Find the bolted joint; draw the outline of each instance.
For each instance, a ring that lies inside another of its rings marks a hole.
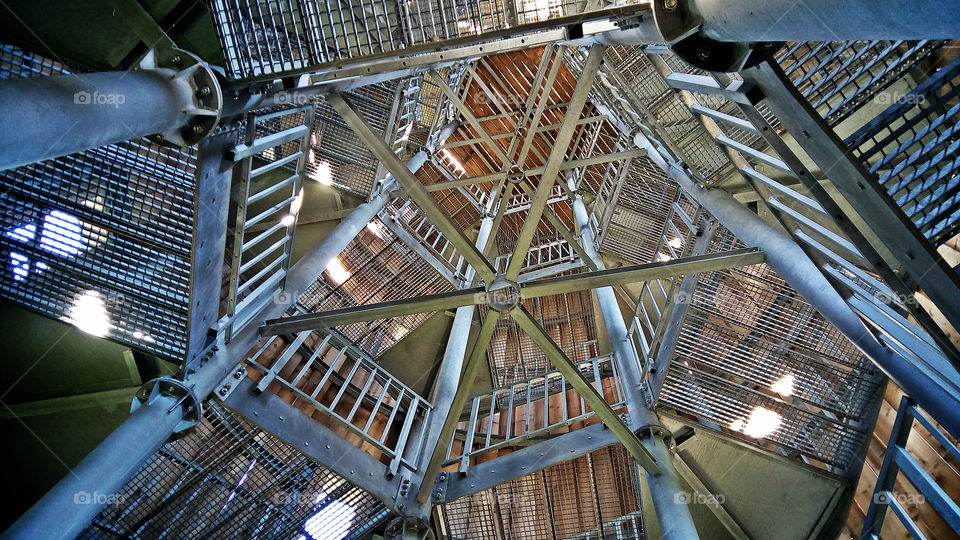
[[[179,49],[154,49],[149,52],[140,63],[140,69],[164,70],[170,72],[170,78],[184,105],[182,112],[186,117],[186,125],[157,136],[159,138],[181,146],[188,146],[196,144],[213,132],[219,123],[223,102],[221,88],[216,75],[212,68],[192,53]]]
[[[176,403],[168,409],[168,413],[172,412],[179,406],[183,406],[184,414],[181,420],[174,428],[175,433],[183,431],[196,425],[202,417],[202,405],[194,391],[181,380],[170,377],[161,377],[147,382],[137,391],[132,402],[130,411],[131,413],[144,406],[153,406],[160,398],[167,397],[175,399]]]
[[[665,446],[671,451],[677,446],[672,433],[665,427],[661,424],[648,424],[633,431],[641,441],[654,438],[662,440]]]
[[[704,29],[704,21],[695,8],[694,0],[652,0],[652,5],[655,23],[664,40],[676,55],[695,67],[710,71],[727,72],[738,71],[755,66],[772,57],[781,46],[781,42],[755,42],[743,43],[719,41],[708,36]]]
[[[408,516],[401,516],[392,521],[386,528],[384,538],[386,540],[434,540],[435,536],[429,523],[420,518]]]

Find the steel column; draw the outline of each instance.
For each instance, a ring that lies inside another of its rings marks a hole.
[[[793,0],[767,0],[760,2],[745,0],[693,0],[687,4],[701,19],[706,35],[719,41],[745,42],[770,41],[896,40],[951,39],[960,36],[960,6],[935,0],[916,0],[906,3],[898,0],[805,0],[800,3]]]
[[[643,367],[629,334],[613,288],[608,286],[594,289],[614,357],[614,361],[621,378],[628,410],[630,414],[631,428],[635,430],[658,424],[657,416],[648,408],[642,392],[642,377]],[[665,446],[665,440],[651,431],[650,436],[642,439],[643,445],[656,461],[661,471],[655,475],[647,471],[646,476],[663,538],[670,540],[692,539],[699,538],[688,508],[676,496],[681,493],[676,471],[673,467],[669,449]],[[598,267],[603,268],[603,264],[596,247],[594,235],[582,197],[576,191],[576,181],[572,178],[568,178],[568,189],[573,195],[572,205],[583,248],[594,260]]]
[[[220,107],[220,91],[218,83],[207,65],[196,60],[191,64],[189,53],[170,52],[161,56],[165,61],[170,54],[185,69],[161,67],[124,72],[106,72],[4,80],[0,85],[0,116],[3,120],[3,127],[0,131],[0,170],[11,168],[108,144],[161,133],[177,143],[195,143],[216,124]]]
[[[960,417],[955,412],[960,409],[960,395],[953,389],[953,385],[940,374],[908,360],[889,348],[881,345],[834,289],[820,271],[795,242],[750,211],[732,196],[722,190],[702,188],[678,165],[665,159],[642,133],[635,137],[636,145],[648,150],[648,155],[696,201],[747,245],[757,246],[765,252],[768,264],[823,316],[833,324],[898,385],[952,433],[960,432]]]
[[[429,494],[434,482],[434,478],[439,470],[442,456],[448,446],[459,416],[476,374],[479,361],[471,357],[468,369],[464,370],[464,366],[470,333],[476,309],[476,305],[467,305],[457,309],[444,355],[432,389],[430,399],[434,412],[428,424],[424,426],[426,441],[435,441],[435,447],[423,454],[426,460],[417,499],[422,505],[429,501]],[[482,251],[486,245],[493,227],[493,217],[488,213],[482,219],[477,239],[475,245]],[[490,312],[484,326],[487,331],[481,331],[478,340],[489,340],[495,327],[496,313]],[[473,272],[468,272],[467,283],[473,280]],[[482,349],[486,351],[486,343]]]

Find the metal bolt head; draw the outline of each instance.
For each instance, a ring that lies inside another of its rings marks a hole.
[[[199,87],[198,91],[199,95],[204,96],[209,96],[212,92],[211,88],[207,85],[204,85]]]
[[[203,127],[199,125],[193,125],[192,128],[193,133],[200,135],[203,131]]]
[[[677,0],[664,0],[664,6],[665,10],[669,11],[673,11],[677,8],[678,2]]]
[[[182,63],[182,59],[180,55],[176,55],[172,57],[171,62],[176,65],[180,65]]]

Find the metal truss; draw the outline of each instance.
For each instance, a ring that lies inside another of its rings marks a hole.
[[[866,143],[884,131],[875,125],[842,142],[832,128],[942,42],[874,42],[870,61],[811,44],[789,44],[780,62],[795,62],[785,73],[751,34],[733,21],[719,29],[715,1],[682,2],[683,25],[661,1],[582,12],[571,2],[543,10],[536,5],[426,0],[401,3],[361,2],[360,9],[266,0],[211,3],[230,78],[219,115],[247,114],[239,130],[223,127],[200,144],[196,191],[195,227],[183,327],[185,395],[156,390],[83,472],[60,483],[23,526],[34,526],[70,492],[96,484],[90,473],[136,446],[141,456],[151,456],[183,422],[201,422],[200,404],[208,394],[297,451],[295,460],[276,466],[252,499],[267,512],[260,525],[291,513],[259,501],[272,485],[307,468],[304,456],[324,464],[344,481],[316,501],[315,509],[359,487],[382,501],[368,506],[364,528],[391,512],[426,520],[434,503],[448,503],[506,483],[555,465],[618,442],[645,472],[657,512],[679,538],[696,536],[689,513],[671,500],[679,485],[668,433],[658,424],[654,407],[669,408],[732,426],[746,407],[761,404],[784,413],[785,429],[765,439],[840,473],[849,472],[871,421],[879,376],[848,352],[839,331],[828,352],[799,344],[818,309],[956,435],[957,422],[941,417],[957,400],[958,354],[912,293],[921,288],[956,328],[958,280],[926,240],[952,229],[953,201],[929,209],[927,199],[956,188],[916,178],[954,152],[941,114],[931,111],[911,123],[912,136],[889,132],[884,140],[911,154],[905,166]],[[339,114],[338,140],[358,152],[336,157],[364,169],[363,180],[344,188],[370,197],[294,265],[290,258],[304,181],[325,146],[315,140],[317,111]],[[432,393],[422,397],[376,363],[383,339],[400,340],[410,328],[389,321],[456,309],[451,335]],[[610,355],[576,359],[530,301],[593,290],[613,351]],[[487,364],[500,321],[516,326],[553,369],[472,396],[472,383]],[[725,339],[763,347],[776,340],[760,369],[779,370],[789,344],[793,361],[823,379],[787,404],[763,391],[770,374],[750,371],[741,348],[724,349]],[[708,187],[734,175],[746,182],[790,238],[762,226]],[[384,293],[385,282],[361,298],[351,293],[375,281],[381,258],[402,264],[391,276],[435,276],[413,299]],[[373,276],[331,286],[322,275],[337,255],[358,242]],[[773,297],[767,316],[740,322],[734,294],[728,306],[710,302],[725,285]],[[361,103],[372,98],[347,91],[399,79],[376,90],[395,99],[372,120]],[[802,73],[811,60],[859,88],[852,96]],[[801,277],[831,286],[821,295],[811,286],[792,290],[758,265],[766,261],[795,286]],[[501,73],[493,54],[543,51]],[[651,205],[651,189],[626,180],[646,175],[672,185]],[[918,92],[955,91],[953,66]],[[926,478],[893,450],[883,470],[898,466],[927,488]],[[652,222],[649,247],[623,238],[643,219]],[[235,508],[201,528],[210,536],[244,514]],[[383,231],[377,252],[358,239],[370,224]],[[789,37],[806,27],[789,17],[770,31]],[[785,139],[788,133],[821,170],[811,172]],[[102,480],[111,489],[122,486],[133,470],[127,467]],[[731,76],[696,69],[676,56],[710,69],[753,66]],[[604,269],[604,248],[634,265]],[[635,316],[625,325],[616,295],[628,297]],[[781,337],[774,317],[786,318],[796,314],[795,327]],[[907,217],[891,197],[896,194],[919,208]],[[273,529],[296,534],[306,525],[299,518]],[[61,526],[72,533],[90,516],[82,512]],[[222,252],[231,277],[221,299]],[[802,269],[791,273],[784,261],[798,252]],[[704,57],[703,44],[716,46],[722,59]],[[476,313],[481,320],[472,349],[468,343]],[[715,404],[733,394],[741,401],[725,409]],[[543,410],[542,426],[530,420],[536,406]],[[161,506],[129,530],[142,530]],[[824,189],[820,176],[827,177],[839,196]],[[920,372],[912,379],[897,360]],[[746,533],[721,515],[734,534]],[[101,515],[97,527],[114,527]],[[955,519],[955,505],[941,509]]]

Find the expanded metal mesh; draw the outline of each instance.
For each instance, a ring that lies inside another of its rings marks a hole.
[[[645,538],[642,516],[641,492],[637,465],[622,446],[614,445],[498,485],[490,489],[446,503],[441,507],[442,523],[446,537],[455,540],[496,538],[524,540],[594,538],[629,540]]]
[[[754,442],[764,439],[809,458],[843,469],[852,463],[865,434],[858,426],[876,393],[875,372],[865,357],[843,336],[768,267],[758,266],[702,274],[691,298],[660,397],[660,405],[719,424],[727,433],[740,432],[753,437]]]
[[[0,255],[4,261],[0,296],[39,313],[75,323],[90,331],[173,360],[181,360],[185,352],[193,219],[195,150],[158,146],[144,138],[102,147],[2,172]],[[55,61],[10,45],[1,45],[0,50],[0,79],[69,73],[69,68]]]
[[[390,514],[382,502],[329,471],[283,442],[214,402],[208,401],[201,423],[185,436],[167,443],[151,457],[121,490],[109,496],[108,504],[78,538],[88,540],[111,538],[261,538],[352,539],[360,536]]]
[[[325,272],[300,297],[297,304],[307,312],[326,311],[366,304],[411,298],[451,291],[452,285],[394,235],[377,219],[370,223],[327,268]],[[385,352],[429,317],[432,313],[419,313],[388,319],[353,324],[337,327],[340,332],[362,350],[375,357]]]
[[[837,125],[869,101],[938,48],[947,41],[881,41],[788,42],[787,49],[777,56],[777,61],[804,97],[833,126]]]
[[[845,141],[859,160],[878,176],[879,182],[896,203],[934,245],[939,245],[953,237],[960,229],[960,145],[957,140],[960,129],[960,58],[957,58],[902,95],[887,95],[890,106]]]

